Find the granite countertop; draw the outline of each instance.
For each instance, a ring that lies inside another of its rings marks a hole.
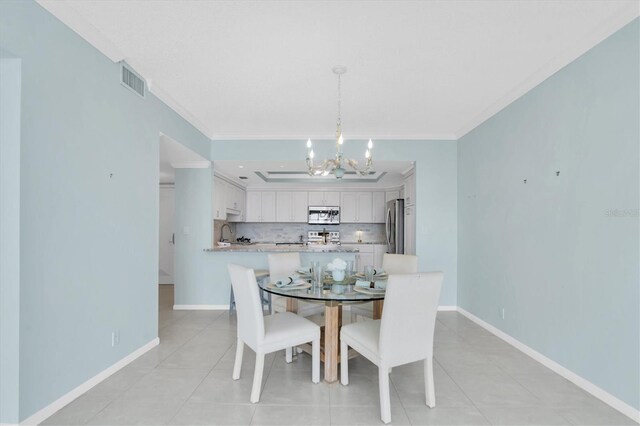
[[[253,243],[248,245],[240,244],[233,244],[227,247],[204,248],[204,252],[309,252],[313,253],[314,252],[356,253],[360,250],[353,248],[348,248],[337,245],[312,245],[312,246],[292,244],[293,245],[278,245],[271,243]]]
[[[356,242],[358,241],[353,242],[349,241],[350,242],[345,242],[341,241],[341,244],[358,245],[386,245],[386,242],[380,241],[382,242]]]

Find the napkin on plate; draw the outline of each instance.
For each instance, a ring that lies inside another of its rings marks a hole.
[[[275,282],[275,286],[279,288],[280,288],[293,285],[300,285],[306,283],[306,280],[302,279],[299,274],[293,274],[282,280],[278,280]]]
[[[357,280],[354,286],[366,288],[370,288],[370,282],[362,280]],[[378,281],[374,283],[376,289],[386,289],[387,282],[385,281]]]

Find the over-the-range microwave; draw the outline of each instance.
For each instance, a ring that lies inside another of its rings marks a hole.
[[[340,208],[337,206],[309,206],[308,211],[309,209],[308,222],[310,224],[340,224]]]

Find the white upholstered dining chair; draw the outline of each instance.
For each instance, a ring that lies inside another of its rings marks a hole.
[[[296,251],[291,253],[276,253],[268,255],[268,259],[270,280],[274,281],[287,278],[301,268],[300,254]],[[324,313],[324,304],[312,303],[298,301],[298,310],[297,314],[304,317],[320,314]],[[286,297],[272,295],[272,304],[274,312],[286,312]]]
[[[410,274],[418,272],[418,259],[416,255],[394,254],[385,253],[383,256],[382,269],[388,274]],[[359,316],[367,318],[371,318],[373,314],[372,302],[361,304],[355,304],[350,307],[352,321],[356,321],[354,316]]]
[[[263,374],[265,354],[284,349],[288,351],[289,355],[286,359],[291,360],[290,352],[292,347],[311,342],[312,346],[312,383],[318,383],[320,376],[320,327],[314,323],[304,318],[289,312],[263,316],[262,306],[254,271],[239,265],[229,264],[228,269],[235,296],[237,313],[237,328],[238,336],[235,360],[232,379],[238,380],[240,376],[244,346],[245,344],[255,351],[256,355],[255,368],[250,400],[253,404],[259,401]]]
[[[341,343],[341,385],[348,385],[348,348],[351,347],[378,366],[381,419],[385,424],[391,422],[389,383],[389,371],[393,367],[423,360],[426,400],[426,406],[435,407],[435,395],[433,369],[433,341],[437,309],[443,277],[443,272],[430,272],[405,275],[390,275],[387,286],[384,309],[380,320],[351,323],[342,327],[340,335]]]

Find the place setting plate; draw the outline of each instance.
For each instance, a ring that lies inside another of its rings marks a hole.
[[[375,288],[370,288],[358,286],[354,286],[353,290],[360,293],[372,295],[380,295],[385,294],[386,290],[387,289]]]
[[[267,288],[271,289],[287,291],[294,290],[300,290],[307,289],[312,287],[311,283],[305,282],[298,282],[300,283],[295,283],[289,284],[279,287],[274,283],[269,283],[267,284]]]
[[[373,278],[380,278],[384,279],[388,278],[388,274],[386,273],[380,273],[382,274],[373,275]],[[365,274],[361,272],[359,272],[353,275],[356,277],[361,278],[365,278]]]

